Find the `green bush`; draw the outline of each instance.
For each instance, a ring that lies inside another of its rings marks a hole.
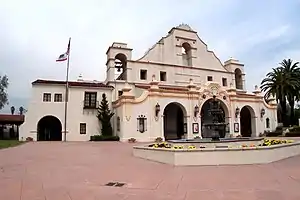
[[[111,136],[99,135],[95,135],[90,137],[90,141],[118,141],[120,140],[119,136]]]
[[[275,132],[277,132],[281,131],[282,132],[283,131],[283,127],[281,126],[277,126]]]
[[[294,126],[288,130],[290,130],[290,132],[300,132],[300,127],[298,126]]]
[[[276,131],[272,132],[267,132],[265,133],[267,137],[276,137],[281,135],[282,133],[282,131]]]
[[[284,135],[287,137],[300,137],[300,131],[295,132],[297,131],[291,131],[293,132],[289,132]]]

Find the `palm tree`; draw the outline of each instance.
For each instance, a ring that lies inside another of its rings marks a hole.
[[[22,115],[23,115],[24,111],[24,109],[21,105],[21,107],[19,107],[19,114]]]
[[[285,116],[287,112],[286,103],[286,97],[284,79],[283,73],[281,69],[279,68],[273,68],[272,71],[267,74],[265,79],[262,80],[261,84],[261,88],[264,93],[265,91],[265,99],[267,99],[272,95],[276,97],[276,100],[280,105],[282,111],[281,114],[281,118],[284,126],[285,126],[289,125],[287,123],[286,116]]]
[[[300,82],[300,69],[298,66],[299,62],[295,62],[293,65],[293,61],[290,59],[286,60],[285,58],[280,64],[281,65],[280,67],[284,75],[286,82],[287,85],[286,90],[287,88],[286,94],[287,100],[290,106],[291,111],[290,118],[290,124],[295,124],[296,120],[295,122],[294,108],[296,99],[297,100],[299,100],[300,94],[299,96]]]
[[[261,88],[264,93],[265,91],[265,99],[269,98],[271,94],[275,96],[277,101],[280,105],[281,109],[281,118],[284,126],[288,126],[287,107],[287,100],[291,108],[291,118],[290,122],[294,124],[294,109],[295,101],[300,98],[299,92],[300,86],[300,70],[298,66],[298,62],[292,64],[293,61],[290,59],[286,60],[284,59],[277,68],[273,68],[272,71],[267,74],[265,79],[261,83]]]
[[[15,107],[13,106],[11,106],[11,114],[14,115],[15,109]]]

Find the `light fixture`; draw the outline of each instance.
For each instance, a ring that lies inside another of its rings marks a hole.
[[[194,117],[197,117],[197,115],[199,112],[199,106],[197,104],[194,109]]]
[[[238,106],[235,111],[235,117],[237,118],[240,112],[240,108]]]
[[[261,115],[261,117],[262,119],[265,114],[265,110],[266,109],[262,108],[260,113]]]
[[[157,103],[155,107],[155,116],[158,117],[158,113],[160,112],[160,105]]]

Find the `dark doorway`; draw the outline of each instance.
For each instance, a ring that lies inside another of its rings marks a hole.
[[[61,123],[59,119],[53,116],[45,116],[38,122],[37,140],[40,141],[61,141],[62,139],[62,127]]]
[[[165,140],[180,139],[181,139],[184,134],[184,114],[182,109],[178,104],[174,103],[169,103],[164,110],[164,134]]]
[[[240,119],[241,133],[242,137],[251,137],[252,133],[251,117],[251,113],[249,108],[245,106],[241,109],[240,115]]]

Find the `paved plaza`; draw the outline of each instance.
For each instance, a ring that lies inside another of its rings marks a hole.
[[[132,157],[132,144],[109,142],[32,142],[16,147],[0,150],[0,200],[100,200],[194,200],[205,199],[209,200],[220,199],[232,200],[236,199],[251,200],[300,200],[300,156],[280,161],[272,164],[260,165],[226,166],[176,167]],[[105,185],[110,182],[127,183],[121,187]]]

